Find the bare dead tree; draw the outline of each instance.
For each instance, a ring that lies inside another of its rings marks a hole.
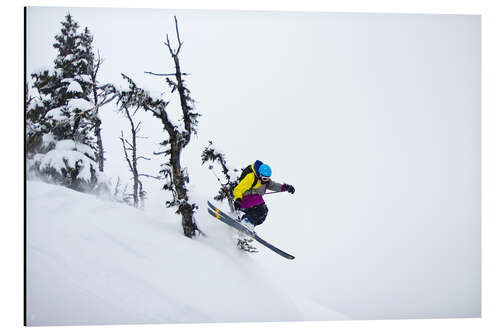
[[[147,138],[138,135],[141,129],[141,121],[136,124],[133,117],[140,108],[140,105],[134,105],[135,109],[132,113],[130,110],[130,101],[132,97],[129,95],[122,93],[119,98],[120,108],[128,119],[130,125],[131,141],[128,140],[124,135],[123,131],[121,131],[121,135],[119,139],[121,140],[124,153],[125,159],[132,174],[133,186],[132,198],[134,207],[138,208],[139,206],[143,207],[146,193],[143,188],[143,185],[140,179],[142,177],[149,177],[159,179],[159,177],[157,177],[145,174],[139,172],[138,166],[138,162],[140,159],[149,160],[151,159],[137,154],[138,149],[137,140]]]
[[[99,171],[104,172],[104,150],[101,132],[101,126],[102,122],[98,114],[100,107],[112,101],[117,96],[116,89],[113,85],[109,84],[100,85],[97,79],[97,76],[101,66],[104,61],[98,52],[97,57],[91,65],[92,67],[90,71],[91,75],[91,85],[93,102],[94,106],[92,114],[92,121],[97,142],[97,160]]]
[[[187,169],[181,166],[181,152],[189,143],[192,135],[196,133],[199,114],[193,111],[194,100],[190,97],[190,93],[185,84],[183,77],[187,75],[181,71],[179,55],[182,45],[179,33],[177,18],[175,17],[176,34],[178,43],[176,48],[171,44],[168,35],[166,45],[175,64],[175,73],[158,74],[150,72],[145,73],[157,76],[163,76],[171,89],[171,93],[177,92],[180,102],[182,113],[182,123],[178,124],[172,120],[166,110],[169,103],[160,98],[153,98],[144,90],[138,87],[130,78],[122,73],[122,77],[128,81],[129,87],[125,94],[131,98],[126,102],[130,105],[139,106],[152,113],[153,116],[161,121],[164,130],[169,136],[159,144],[165,149],[154,154],[166,156],[167,161],[161,165],[160,173],[165,181],[163,188],[171,192],[173,199],[166,202],[166,207],[177,207],[176,213],[181,214],[184,235],[191,238],[196,235],[196,232],[202,233],[195,223],[194,212],[198,208],[196,204],[190,202],[187,186],[189,179]],[[174,81],[169,77],[175,77]]]
[[[123,149],[126,161],[132,174],[133,182],[133,206],[137,208],[139,200],[138,195],[139,180],[137,168],[136,151],[136,147],[127,140],[124,136],[122,130],[120,139],[122,142]],[[129,153],[130,150],[130,155]]]
[[[167,40],[165,44],[168,48],[175,65],[175,81],[170,79],[171,73],[166,76],[166,82],[171,88],[172,93],[176,91],[180,101],[183,117],[184,128],[181,130],[170,122],[165,112],[160,113],[164,128],[170,135],[169,141],[166,145],[170,161],[164,165],[164,175],[171,177],[173,183],[170,187],[176,195],[174,197],[174,204],[178,207],[178,211],[182,216],[182,222],[184,233],[187,237],[193,237],[198,229],[194,219],[194,212],[197,206],[189,202],[188,192],[185,184],[189,182],[189,178],[187,173],[187,169],[182,168],[181,163],[181,151],[189,144],[192,134],[196,134],[196,128],[200,114],[192,112],[194,108],[194,101],[190,96],[190,91],[186,87],[183,77],[187,75],[181,71],[179,56],[180,51],[183,44],[180,37],[177,18],[174,16],[176,30],[177,44],[176,48],[171,44],[168,35],[165,36]]]

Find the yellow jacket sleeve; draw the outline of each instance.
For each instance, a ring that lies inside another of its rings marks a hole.
[[[243,194],[250,189],[254,181],[254,179],[255,175],[252,173],[248,173],[242,180],[234,189],[233,192],[233,196],[235,200],[239,198],[242,198]]]

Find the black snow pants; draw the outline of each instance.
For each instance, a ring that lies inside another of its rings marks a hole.
[[[262,224],[266,218],[268,211],[268,209],[265,203],[259,205],[248,208],[241,209],[244,213],[243,218],[248,218],[248,219],[252,224],[256,226]]]

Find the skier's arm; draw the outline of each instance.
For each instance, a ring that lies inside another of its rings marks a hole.
[[[292,185],[282,184],[272,181],[270,181],[268,185],[268,188],[273,191],[280,192],[287,191],[293,194],[295,191],[295,190]]]
[[[267,188],[272,191],[280,192],[283,191],[283,184],[275,182],[271,180],[268,184]]]
[[[254,174],[252,173],[248,173],[242,180],[234,189],[233,192],[233,196],[235,200],[240,198],[241,199],[244,193],[248,190],[249,190],[253,183],[254,179]]]

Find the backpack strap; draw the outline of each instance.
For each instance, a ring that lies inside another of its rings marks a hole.
[[[255,174],[254,176],[254,181],[251,188],[252,190],[254,188],[258,180],[258,178]]]
[[[261,161],[257,160],[254,164],[250,165],[249,165],[243,169],[242,168],[242,173],[240,176],[239,181],[243,180],[249,173],[253,173],[254,175],[254,180],[252,185],[250,189],[253,189],[257,183],[258,179],[259,179],[258,174],[258,169],[262,163]]]

